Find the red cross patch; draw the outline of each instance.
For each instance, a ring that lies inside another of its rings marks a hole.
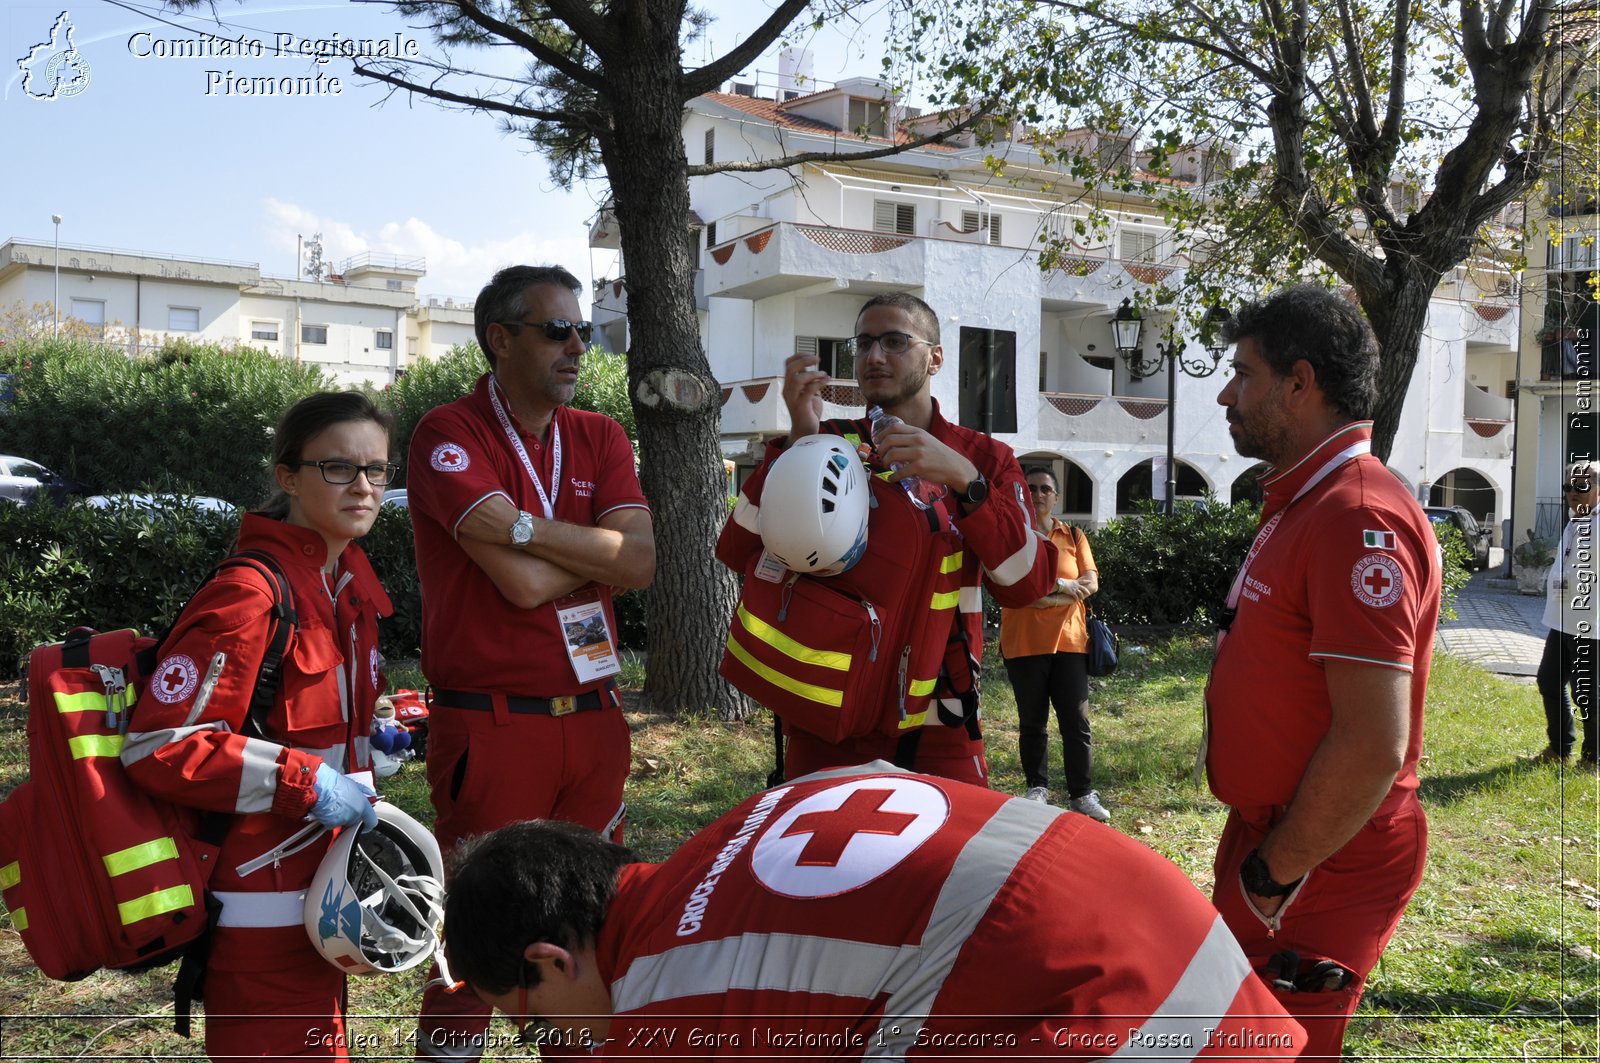
[[[1357,561],[1352,571],[1351,582],[1352,591],[1359,601],[1374,608],[1386,608],[1399,601],[1404,591],[1404,577],[1400,566],[1396,559],[1387,554],[1373,553],[1365,556]]]
[[[752,873],[767,889],[784,896],[802,898],[834,896],[861,887],[888,872],[914,852],[949,819],[949,802],[941,789],[924,781],[890,776],[850,780],[808,796],[771,823],[756,842],[751,859]]]
[[[458,444],[448,442],[437,445],[431,453],[430,463],[433,468],[442,472],[464,472],[470,465],[470,459],[465,448]]]
[[[198,668],[188,655],[176,654],[163,659],[153,674],[148,689],[159,702],[173,704],[186,700],[194,691],[198,683]]]

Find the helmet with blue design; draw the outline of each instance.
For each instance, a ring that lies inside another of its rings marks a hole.
[[[867,474],[856,451],[838,435],[814,434],[795,440],[772,463],[762,487],[758,531],[766,550],[789,570],[814,576],[833,576],[848,570],[865,554],[871,498]]]
[[[330,963],[347,974],[396,973],[426,962],[440,950],[444,894],[444,868],[441,852],[430,831],[393,804],[377,801],[378,825],[365,833],[346,827],[335,838],[310,885],[305,899],[304,922],[313,945]]]

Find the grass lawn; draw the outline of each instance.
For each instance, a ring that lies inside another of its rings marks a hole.
[[[1436,660],[1430,692],[1422,796],[1430,819],[1431,849],[1426,877],[1370,985],[1345,1047],[1361,1059],[1594,1060],[1600,1057],[1600,863],[1600,786],[1595,777],[1526,763],[1520,758],[1543,747],[1543,717],[1534,689],[1440,655]],[[1183,638],[1142,651],[1125,647],[1123,669],[1091,692],[1096,742],[1096,784],[1113,813],[1112,824],[1174,860],[1202,890],[1210,890],[1210,861],[1223,810],[1190,776],[1200,728],[1200,695],[1209,655],[1204,639]],[[169,971],[138,975],[102,973],[72,984],[50,982],[34,970],[7,918],[0,921],[0,1059],[201,1058],[201,1045],[170,1034]],[[730,725],[707,719],[672,721],[636,708],[628,714],[634,733],[634,768],[628,790],[630,843],[648,858],[662,858],[686,835],[762,785],[771,761],[769,724]],[[352,980],[351,1056],[367,1060],[409,1060],[411,1024],[421,977]],[[998,660],[993,660],[985,684],[989,756],[995,787],[1019,793],[1013,700]],[[9,696],[0,700],[0,793],[26,777],[23,705]],[[421,766],[409,764],[384,787],[391,799],[425,820],[429,812]],[[490,1059],[527,1055],[511,1043],[510,1027],[497,1019]]]

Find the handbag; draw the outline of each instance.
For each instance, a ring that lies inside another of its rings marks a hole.
[[[1092,609],[1085,604],[1087,639],[1087,671],[1090,676],[1103,677],[1112,674],[1118,666],[1118,640],[1108,625],[1094,614]]]

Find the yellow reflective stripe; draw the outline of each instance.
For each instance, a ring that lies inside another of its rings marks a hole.
[[[29,923],[25,908],[18,908],[10,913],[14,928],[19,932],[23,932],[29,929]]]
[[[728,651],[743,664],[771,684],[803,698],[836,708],[842,705],[843,691],[801,682],[783,674],[756,660],[730,635],[726,644]]]
[[[851,668],[852,656],[847,653],[814,649],[796,641],[760,619],[749,613],[741,601],[738,610],[738,615],[743,626],[756,638],[789,657],[806,664],[847,672]]]
[[[194,900],[192,888],[186,884],[157,891],[119,904],[119,915],[124,925],[165,913],[193,906]]]
[[[55,701],[58,712],[62,714],[89,711],[106,711],[106,694],[102,691],[88,691],[74,694],[59,692],[55,694]]]
[[[904,730],[922,726],[927,716],[927,711],[926,709],[921,712],[909,715],[899,723],[899,729]]]
[[[940,574],[947,574],[957,571],[962,567],[964,560],[964,551],[957,551],[945,557],[941,563],[940,570]]]
[[[170,837],[163,837],[103,856],[103,861],[109,875],[113,877],[137,870],[165,860],[176,860],[179,855],[174,839]]]
[[[918,697],[931,695],[935,687],[937,679],[934,678],[923,680],[913,680],[910,685],[908,692],[910,696]]]
[[[9,864],[0,867],[0,889],[8,889],[17,885],[21,878],[19,861],[14,861]]]
[[[84,735],[69,740],[67,744],[74,760],[92,757],[119,757],[124,743],[124,738],[120,735]]]
[[[958,590],[933,594],[930,603],[930,608],[935,611],[953,609],[959,604],[960,591]]]

